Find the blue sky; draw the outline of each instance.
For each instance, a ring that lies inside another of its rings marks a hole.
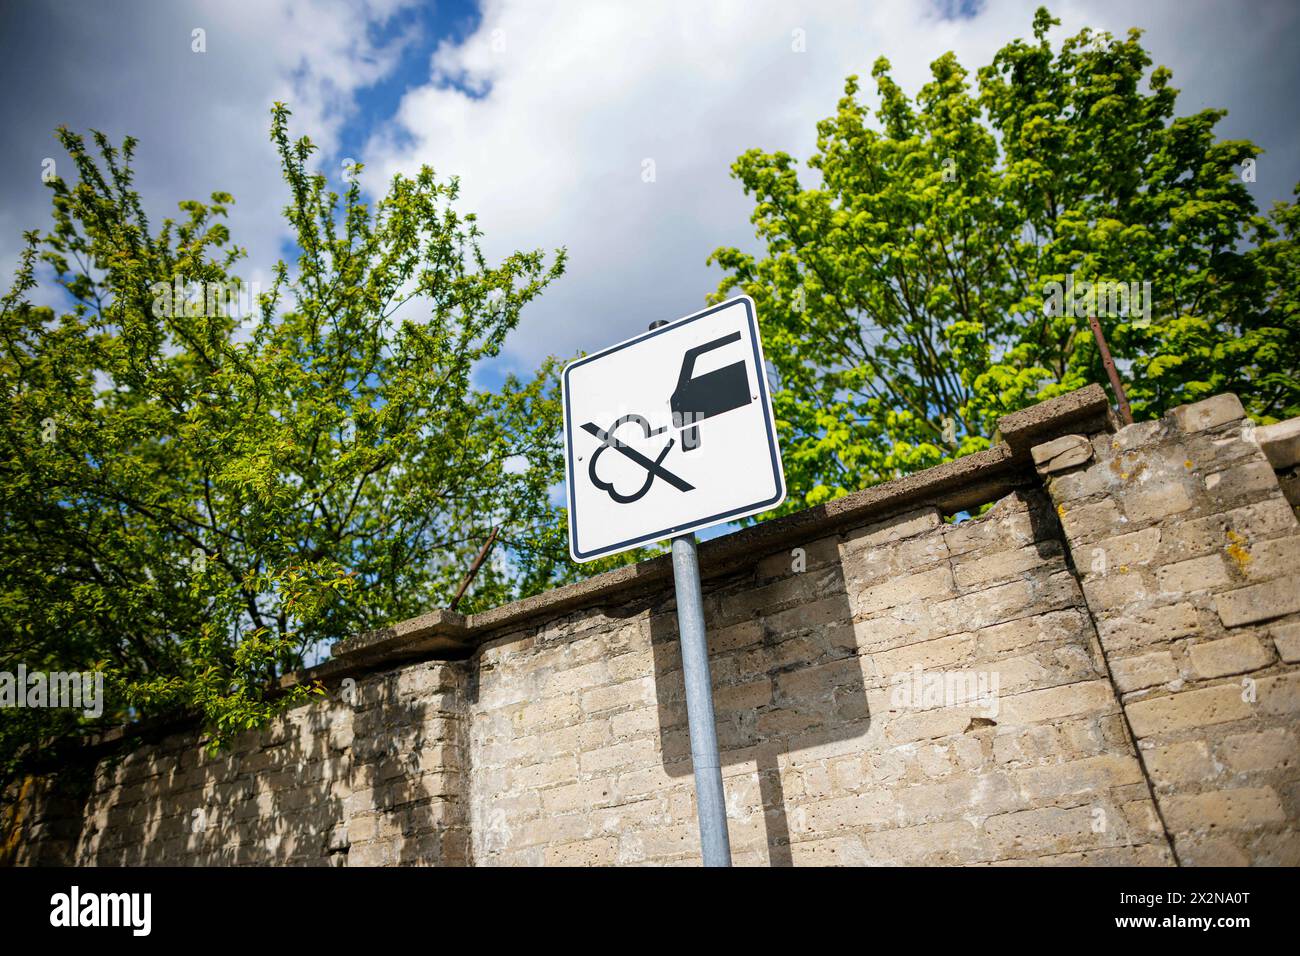
[[[343,156],[361,156],[368,140],[381,125],[391,120],[406,91],[428,81],[430,59],[440,41],[459,43],[474,32],[481,20],[478,4],[471,0],[449,2],[422,4],[399,11],[389,22],[372,27],[371,34],[378,45],[387,45],[409,37],[409,43],[402,50],[391,72],[373,84],[358,89],[356,93],[356,111],[342,127],[338,152]]]

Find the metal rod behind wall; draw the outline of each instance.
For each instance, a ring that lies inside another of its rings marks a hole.
[[[494,526],[487,540],[479,552],[461,583],[455,595],[449,605],[449,610],[455,610],[469,587],[487,556],[499,533],[501,526]]]
[[[1103,363],[1116,398],[1122,425],[1128,425],[1133,424],[1133,418],[1126,394],[1114,363],[1098,318],[1090,313],[1088,319],[1099,349]]]
[[[672,538],[672,555],[681,651],[703,862],[705,866],[730,867],[731,859],[724,794],[714,712],[696,539],[693,533]]]

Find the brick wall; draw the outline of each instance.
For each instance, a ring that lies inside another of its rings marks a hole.
[[[95,763],[79,800],[56,799],[67,774],[28,779],[11,805],[5,844],[6,862],[19,864],[160,865],[384,865],[414,863],[460,865],[468,863],[468,833],[464,817],[464,664],[432,661],[341,680],[329,699],[291,711],[260,732],[243,734],[227,750],[211,755],[197,730],[174,732],[153,743],[119,749]]]
[[[701,545],[709,641],[733,857],[738,865],[1298,863],[1297,731],[1300,532],[1276,474],[1295,467],[1269,459],[1227,395],[1115,432],[1101,391],[1095,386],[1002,420],[1003,445],[983,453]],[[660,558],[466,619],[443,611],[337,644],[332,660],[304,676],[324,680],[330,695],[209,757],[194,730],[175,729],[148,743],[99,743],[80,768],[27,781],[7,807],[0,857],[11,862],[527,865],[696,863],[698,842],[670,566]],[[954,522],[951,515],[989,503],[982,516]]]
[[[749,571],[712,583],[706,613],[732,849],[736,864],[978,863],[1010,861],[1167,862],[1169,854],[1076,580],[1067,568],[1054,515],[1044,495],[1013,491],[980,520],[947,525],[936,508],[924,508],[765,556]],[[485,646],[477,660],[478,694],[470,703],[471,817],[476,862],[481,864],[694,863],[699,852],[675,615],[667,594],[614,607],[581,612],[501,636]],[[913,681],[916,666],[924,673],[998,673],[997,708],[902,700],[895,693],[895,674]]]
[[[1035,451],[1063,528],[1132,730],[1179,860],[1187,865],[1300,864],[1300,743],[1297,738],[1300,685],[1300,534],[1296,517],[1235,396],[1222,395],[1117,433],[1057,440],[1080,448],[1088,460],[1055,470],[1046,446]]]

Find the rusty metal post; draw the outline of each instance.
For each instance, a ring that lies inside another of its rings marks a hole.
[[[1099,321],[1095,315],[1089,313],[1088,320],[1098,345],[1104,366],[1117,402],[1122,424],[1127,425],[1133,424],[1133,419],[1130,407],[1122,384],[1115,366]]]
[[[491,529],[490,535],[473,562],[449,605],[449,609],[454,611],[473,580],[488,554],[498,535],[500,527],[496,526]]]

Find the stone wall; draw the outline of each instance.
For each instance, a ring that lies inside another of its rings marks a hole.
[[[737,864],[1298,864],[1297,712],[1300,707],[1300,531],[1282,485],[1297,463],[1284,452],[1290,431],[1260,442],[1232,396],[1221,396],[1118,431],[1096,386],[1003,419],[997,448],[701,545],[710,651],[733,856]],[[168,728],[146,741],[100,741],[80,767],[29,781],[8,807],[1,856],[10,862],[529,865],[696,863],[698,842],[670,566],[659,558],[469,618],[442,611],[338,643],[330,662],[292,680],[321,679],[330,693],[215,756],[204,752],[195,729]]]
[[[35,791],[13,805],[22,814],[10,828],[11,862],[89,865],[224,865],[257,864],[314,865],[464,864],[469,863],[464,776],[464,664],[431,661],[346,679],[329,699],[291,711],[261,732],[245,734],[224,752],[210,753],[195,729],[169,734],[157,742],[117,752],[97,762],[82,806],[69,807],[69,798],[55,799],[57,777],[33,778],[23,786]]]
[[[1055,473],[1044,449],[1035,449],[1058,512],[1117,687],[1173,846],[1182,864],[1300,863],[1300,743],[1296,735],[1300,697],[1300,537],[1296,517],[1235,396],[1223,395],[1173,412],[1169,417],[1091,438],[1086,464]]]
[[[1066,565],[1054,516],[1043,495],[1012,491],[981,519],[951,526],[931,507],[803,543],[803,570],[784,549],[709,587],[706,616],[733,855],[738,864],[974,863],[1019,860],[1166,862],[1170,857],[1076,580]],[[666,595],[575,614],[500,636],[480,651],[477,696],[470,701],[471,817],[476,862],[484,864],[694,863],[699,852],[675,615]],[[927,671],[999,674],[997,705],[900,700],[892,677],[913,678],[915,666]]]

